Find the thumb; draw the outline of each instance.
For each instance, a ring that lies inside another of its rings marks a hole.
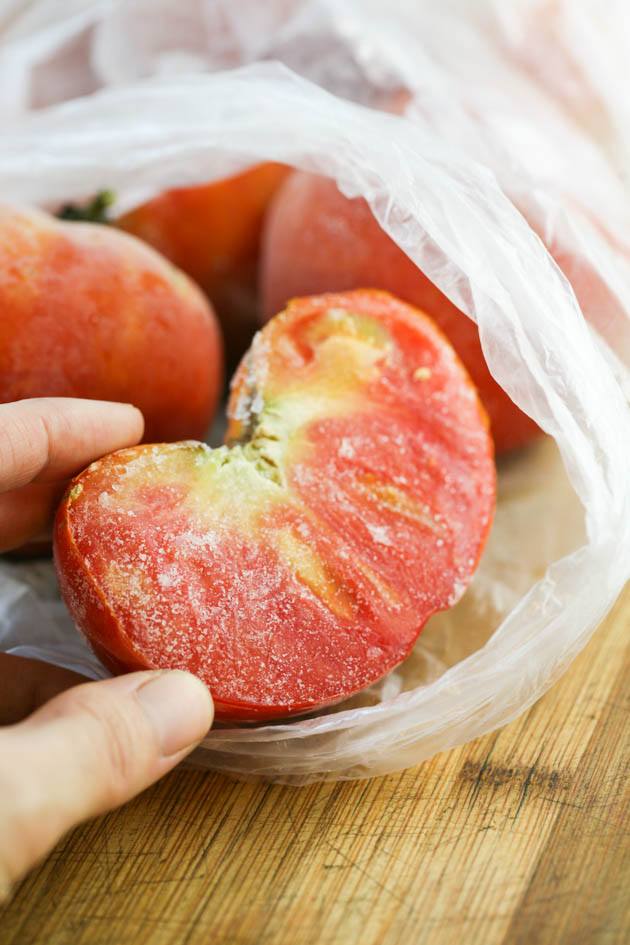
[[[122,804],[174,767],[205,735],[213,721],[213,702],[204,684],[188,673],[177,671],[139,672],[109,680],[77,686],[54,698],[24,722],[0,730],[0,889],[7,888],[56,843],[64,832],[82,820]]]

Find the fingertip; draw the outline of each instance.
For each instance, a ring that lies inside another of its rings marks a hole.
[[[142,414],[135,405],[114,402],[71,398],[39,398],[1,405],[3,437],[0,441],[0,491],[10,491],[34,481],[55,481],[67,478],[97,458],[121,448],[132,446],[142,438],[144,427]]]
[[[117,405],[125,409],[129,425],[133,432],[134,442],[139,442],[143,436],[145,428],[145,422],[144,415],[138,407],[130,403],[125,403]]]
[[[214,714],[213,702],[209,691],[202,681],[190,673],[179,670],[169,670],[156,674],[143,682],[136,691],[137,700],[154,731],[163,757],[168,758],[184,751],[190,750],[202,740],[212,725]]]
[[[81,454],[85,457],[78,465],[79,467],[110,452],[135,445],[141,440],[144,432],[144,418],[142,412],[133,404],[114,401],[63,398],[57,401],[57,408],[65,419],[65,423],[75,440],[75,458]]]
[[[75,400],[82,410],[92,410],[110,426],[115,426],[119,434],[123,434],[123,429],[130,444],[140,440],[144,432],[145,423],[143,414],[137,406],[131,403],[100,400]]]

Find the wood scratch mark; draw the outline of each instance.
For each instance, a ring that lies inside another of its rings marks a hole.
[[[341,849],[337,847],[328,839],[324,838],[324,843],[346,862],[353,869],[355,869],[363,875],[380,889],[390,896],[402,905],[408,905],[402,897],[380,880],[375,877],[367,870],[360,865]]]

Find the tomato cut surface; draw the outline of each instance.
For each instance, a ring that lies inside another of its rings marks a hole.
[[[156,667],[186,668],[201,677],[211,689],[219,719],[260,720],[309,711],[339,701],[380,678],[407,656],[429,616],[456,603],[472,577],[488,534],[495,502],[495,469],[487,422],[470,379],[447,341],[422,313],[382,292],[358,291],[295,300],[258,335],[233,380],[226,445],[214,450],[196,441],[125,449],[92,465],[73,482],[56,518],[56,556],[63,594],[76,620],[106,664],[117,670]]]

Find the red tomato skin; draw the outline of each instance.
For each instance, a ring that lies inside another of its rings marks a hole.
[[[129,236],[101,225],[61,222],[41,212],[1,206],[0,215],[0,401],[9,402],[31,397],[56,396],[85,398],[134,403],[144,414],[146,440],[169,440],[203,436],[215,410],[222,383],[222,345],[214,313],[194,284],[147,246]]]
[[[334,181],[298,170],[286,180],[271,205],[264,230],[261,269],[261,293],[264,318],[268,318],[281,309],[290,298],[331,291],[344,291],[364,287],[383,289],[419,308],[433,319],[453,345],[475,384],[489,416],[497,453],[524,446],[540,435],[539,427],[517,407],[490,374],[482,351],[477,328],[416,266],[380,227],[364,199],[350,199],[341,194]]]

